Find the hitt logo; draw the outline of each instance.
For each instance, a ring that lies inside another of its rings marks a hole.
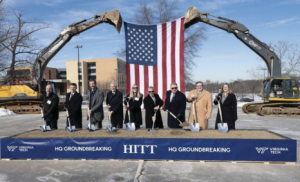
[[[17,147],[18,149],[18,146],[7,146],[8,151],[14,152]]]
[[[256,147],[257,152],[261,154],[264,154],[265,151],[268,150],[268,147]]]

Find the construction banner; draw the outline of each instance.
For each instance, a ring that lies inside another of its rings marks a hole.
[[[1,158],[4,159],[127,159],[150,160],[195,160],[218,161],[260,161],[283,162],[296,162],[297,151],[296,153],[297,145],[296,140],[287,139],[283,140],[253,139],[142,139],[120,138],[82,139],[21,139],[3,138],[1,141]]]

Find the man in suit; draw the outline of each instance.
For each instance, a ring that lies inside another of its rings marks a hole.
[[[178,89],[177,83],[171,83],[170,88],[172,90],[167,91],[166,93],[165,106],[164,110],[166,110],[166,109],[173,113],[177,118],[183,122],[185,121],[185,117],[186,101],[186,96],[181,92]],[[180,123],[168,113],[168,124],[169,128],[181,128],[179,125]]]
[[[160,110],[160,106],[161,108],[163,104],[164,103],[158,94],[154,93],[154,87],[150,86],[148,89],[148,93],[149,93],[144,99],[145,115],[146,124],[146,128],[152,128],[153,120],[152,116],[153,117],[156,109],[157,112],[156,113],[155,123],[154,127],[157,128],[163,128],[163,124]]]
[[[58,129],[57,125],[57,121],[59,117],[59,110],[58,108],[59,100],[58,96],[54,93],[53,94],[53,89],[51,85],[47,85],[46,88],[46,93],[43,99],[43,107],[44,119],[46,122],[47,126],[50,126],[52,130],[53,129]]]
[[[193,102],[194,100],[195,106],[195,119],[199,124],[201,129],[207,129],[208,127],[208,119],[210,118],[212,110],[212,97],[211,93],[205,90],[204,87],[203,82],[198,81],[198,82],[195,83],[196,89],[195,90],[191,90],[187,98],[187,102]],[[189,117],[189,123],[193,123],[193,105],[191,105],[191,107]]]
[[[96,87],[96,81],[94,80],[90,80],[89,83],[90,90],[88,91],[87,100],[88,101],[86,101],[89,106],[89,110],[88,114],[89,114],[91,120],[91,124],[97,125],[98,129],[101,129],[102,127],[102,121],[104,118],[103,105],[104,95],[103,91],[102,91]]]
[[[68,109],[71,126],[75,126],[78,130],[78,128],[82,129],[82,112],[81,108],[82,102],[82,97],[77,91],[76,93],[77,85],[74,83],[73,82],[70,86],[70,92],[66,94],[66,98],[65,105]],[[67,121],[67,127],[69,123]]]
[[[117,90],[117,86],[113,81],[110,85],[110,89],[112,90],[107,93],[106,102],[107,106],[109,109],[109,114],[111,117],[112,127],[123,128],[123,94],[119,91]]]

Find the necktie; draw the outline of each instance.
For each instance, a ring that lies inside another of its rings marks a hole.
[[[71,92],[69,100],[70,101],[73,95]]]
[[[176,95],[172,93],[172,95],[170,101],[171,103],[174,97]]]

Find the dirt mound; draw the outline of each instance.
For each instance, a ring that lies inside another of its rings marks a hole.
[[[10,137],[13,138],[176,138],[185,139],[189,138],[194,139],[286,139],[283,137],[265,130],[233,130],[226,133],[221,133],[217,130],[202,130],[199,132],[193,132],[186,130],[174,130],[166,129],[158,130],[155,132],[150,132],[147,130],[142,130],[142,129],[134,131],[128,131],[124,129],[119,130],[116,132],[107,132],[103,129],[101,130],[97,130],[93,132],[90,132],[86,130],[79,130],[75,132],[70,133],[63,130],[55,130],[48,132],[43,132],[39,130],[34,130],[30,131],[17,135]]]

